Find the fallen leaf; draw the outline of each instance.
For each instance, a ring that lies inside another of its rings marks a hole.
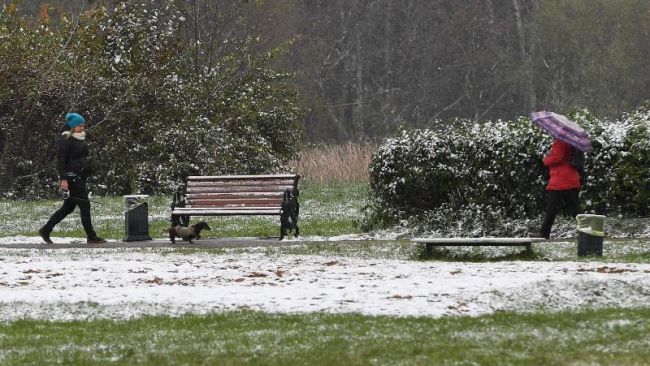
[[[390,299],[405,299],[409,300],[412,299],[412,296],[410,295],[403,296],[401,295],[395,295],[387,298]]]
[[[192,286],[193,284],[184,280],[179,280],[177,281],[168,282],[165,284],[169,285],[173,285],[188,286]]]
[[[604,266],[605,267],[600,267],[596,269],[597,272],[602,273],[615,273],[632,272],[636,272],[636,270],[627,269]]]
[[[245,276],[246,277],[254,278],[255,277],[267,277],[268,275],[264,273],[258,272],[254,272],[250,274]]]
[[[148,284],[154,284],[161,285],[163,283],[163,279],[159,277],[155,277],[154,279],[148,280],[143,281]]]
[[[467,305],[467,303],[463,302],[459,302],[454,306],[455,305],[451,305],[446,308],[451,309],[452,309],[460,311],[467,311],[464,309]]]

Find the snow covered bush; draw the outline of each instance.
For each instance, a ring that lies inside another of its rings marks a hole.
[[[280,49],[258,51],[256,38],[211,39],[200,42],[187,35],[181,1],[117,1],[111,11],[97,7],[73,17],[60,14],[43,5],[40,22],[20,17],[12,1],[0,6],[0,147],[3,152],[0,162],[0,187],[6,196],[34,197],[56,193],[55,142],[61,130],[65,112],[77,111],[87,118],[93,175],[91,182],[95,193],[110,194],[172,192],[190,174],[246,174],[278,172],[286,169],[286,163],[297,155],[301,138],[299,124],[301,113],[291,75],[272,69],[272,63]]]
[[[544,188],[548,178],[542,159],[548,152],[553,139],[524,116],[515,120],[477,123],[459,120],[440,130],[420,130],[404,131],[397,137],[386,139],[373,156],[370,166],[370,196],[366,220],[367,227],[379,227],[404,222],[430,229],[444,230],[455,227],[474,235],[506,235],[521,234],[522,227],[507,227],[512,220],[530,220],[542,215],[544,207]],[[593,138],[594,151],[586,155],[586,172],[581,193],[581,201],[585,212],[614,213],[638,216],[647,214],[650,201],[650,191],[647,183],[650,166],[650,110],[642,107],[617,121],[599,120],[584,110],[576,110],[568,116],[585,128]]]
[[[112,94],[123,109],[96,129],[102,142],[98,155],[97,179],[108,193],[141,192],[145,193],[174,191],[188,175],[249,174],[278,172],[285,169],[285,163],[297,154],[301,135],[298,124],[301,114],[296,102],[298,93],[288,84],[292,76],[269,68],[276,51],[260,54],[252,51],[255,39],[231,40],[230,51],[208,65],[197,63],[195,45],[187,44],[178,37],[178,28],[185,18],[170,3],[167,7],[155,7],[139,4],[119,7],[101,26],[105,32],[104,55],[109,79],[118,81]],[[101,107],[110,107],[116,105],[107,100]],[[112,111],[101,110],[98,114],[107,115]]]

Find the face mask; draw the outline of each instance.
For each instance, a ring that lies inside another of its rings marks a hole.
[[[83,131],[79,133],[72,133],[72,137],[78,140],[85,140],[86,135],[85,131]]]
[[[78,133],[73,133],[70,131],[66,131],[61,134],[64,136],[66,136],[66,138],[71,137],[72,137],[78,140],[85,140],[86,136],[86,132],[85,131]]]

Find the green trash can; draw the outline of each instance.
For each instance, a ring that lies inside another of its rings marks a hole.
[[[605,216],[592,214],[580,214],[576,216],[578,236],[577,251],[578,256],[586,256],[593,255],[602,256],[603,246],[604,230]]]

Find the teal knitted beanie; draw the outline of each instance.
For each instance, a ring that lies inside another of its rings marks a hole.
[[[67,113],[65,117],[67,126],[70,128],[73,128],[80,125],[85,123],[85,119],[79,114],[71,112],[72,113]]]

